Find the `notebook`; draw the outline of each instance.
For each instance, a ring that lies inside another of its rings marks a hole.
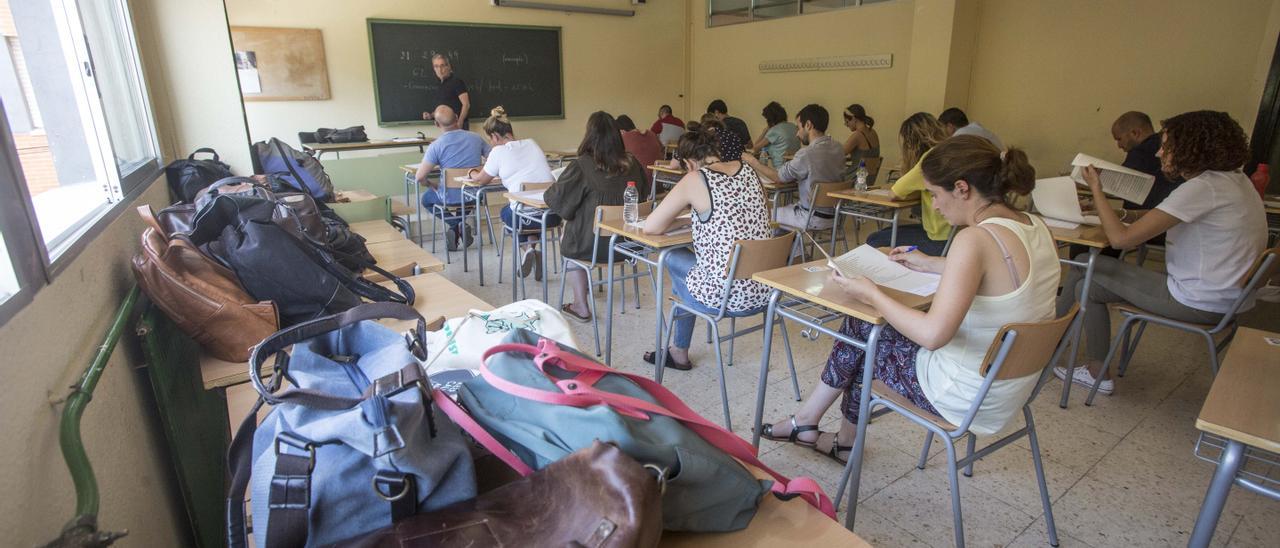
[[[1041,179],[1037,180],[1031,196],[1036,209],[1047,225],[1064,228],[1076,228],[1081,224],[1097,225],[1101,223],[1097,215],[1084,215],[1076,190],[1076,183],[1072,178],[1063,176]]]
[[[815,241],[814,245],[827,259],[827,265],[844,277],[864,276],[878,285],[921,296],[928,296],[936,293],[941,276],[936,274],[917,272],[889,259],[887,255],[868,245],[864,244],[834,259]]]
[[[1073,160],[1071,177],[1077,184],[1088,186],[1083,177],[1083,168],[1092,164],[1099,172],[1099,176],[1104,192],[1133,203],[1143,203],[1154,183],[1154,176],[1080,153]]]

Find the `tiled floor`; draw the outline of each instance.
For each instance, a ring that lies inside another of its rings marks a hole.
[[[1040,437],[1058,531],[1063,546],[1185,546],[1213,468],[1192,454],[1197,435],[1193,422],[1211,383],[1204,351],[1197,340],[1154,327],[1145,336],[1127,377],[1119,380],[1113,396],[1100,396],[1092,408],[1082,405],[1086,390],[1073,390],[1069,409],[1058,408],[1061,385],[1055,378],[1033,406]],[[945,463],[940,443],[934,443],[929,464],[923,471],[915,468],[924,432],[896,414],[877,418],[870,426],[856,532],[876,546],[949,546],[953,537]],[[960,478],[966,539],[970,546],[1045,546],[1048,542],[1028,445],[1024,439],[978,462],[972,478]],[[1280,503],[1234,488],[1217,530],[1215,546],[1280,546]],[[654,314],[651,290],[643,283],[640,310],[630,298],[625,313],[615,308],[613,367],[651,375],[653,367],[641,361],[641,354],[653,346]],[[718,423],[723,417],[714,358],[700,326],[691,351],[697,367],[689,372],[667,371],[664,383],[702,415]],[[749,439],[763,338],[756,332],[737,341],[734,364],[726,372],[734,431]],[[812,476],[834,496],[842,467],[809,449],[764,441],[761,446],[762,459],[784,474]],[[496,283],[497,256],[486,246],[486,287],[478,286],[473,253],[470,273],[463,272],[458,254],[445,275],[487,301],[498,306],[510,301],[510,285]],[[765,410],[766,421],[784,418],[796,407],[780,339],[776,336]],[[790,336],[801,390],[807,393],[817,381],[831,345],[829,337],[810,342],[793,329]],[[1246,316],[1246,324],[1273,330],[1280,330],[1280,306],[1265,304]],[[590,325],[574,324],[579,347],[589,351],[594,346]],[[559,275],[552,273],[550,299],[556,305]],[[824,429],[835,429],[838,416],[829,411]],[[528,279],[530,294],[540,298],[540,288]],[[739,326],[754,325],[757,319],[739,322]]]

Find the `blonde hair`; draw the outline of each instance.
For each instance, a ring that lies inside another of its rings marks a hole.
[[[924,112],[917,112],[905,120],[900,127],[899,137],[902,161],[902,169],[905,171],[910,169],[918,163],[921,157],[933,147],[947,138],[944,126],[931,114]]]
[[[483,130],[485,134],[502,136],[513,135],[513,129],[509,121],[505,109],[501,106],[495,106],[491,111],[491,115],[486,120],[483,126]]]

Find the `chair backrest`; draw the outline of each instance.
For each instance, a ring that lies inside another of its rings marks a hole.
[[[883,162],[883,157],[869,157],[863,159],[865,166],[868,171],[868,181],[875,181]]]
[[[1245,276],[1241,279],[1240,283],[1241,287],[1247,288],[1255,278],[1258,279],[1258,283],[1253,286],[1260,287],[1280,280],[1280,247],[1274,247],[1263,251],[1255,261]],[[1267,260],[1270,256],[1271,260]]]
[[[739,240],[734,243],[737,254],[736,269],[732,260],[726,265],[726,275],[731,271],[735,280],[742,279],[748,279],[755,273],[787,266],[797,234],[793,231],[781,236],[760,240]]]
[[[521,191],[533,191],[544,190],[544,191],[554,184],[551,182],[543,182],[539,183],[531,182],[525,182],[527,183],[522,183],[520,187]]]
[[[474,167],[460,168],[445,168],[441,170],[445,188],[462,188],[464,184],[456,180],[459,178],[465,178],[470,170],[480,168],[479,165]]]
[[[1077,303],[1066,315],[1055,319],[1038,322],[1010,323],[1003,326],[997,333],[983,360],[980,373],[985,377],[996,360],[1000,349],[1008,333],[1016,333],[1014,341],[997,373],[996,380],[1014,379],[1041,372],[1049,365],[1050,359],[1077,313],[1079,308]]]
[[[831,182],[820,182],[813,185],[813,197],[811,203],[814,208],[834,208],[840,200],[829,195],[833,192],[851,189],[854,183],[848,181],[833,181]]]

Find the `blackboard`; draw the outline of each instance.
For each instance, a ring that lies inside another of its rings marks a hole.
[[[450,59],[454,74],[467,84],[471,104],[470,119],[486,119],[491,108],[500,104],[513,119],[564,118],[560,27],[514,26],[403,20],[367,19],[368,27],[378,125],[424,124],[421,113],[434,107],[435,93],[440,84],[433,71],[431,59],[435,53],[442,53]]]

